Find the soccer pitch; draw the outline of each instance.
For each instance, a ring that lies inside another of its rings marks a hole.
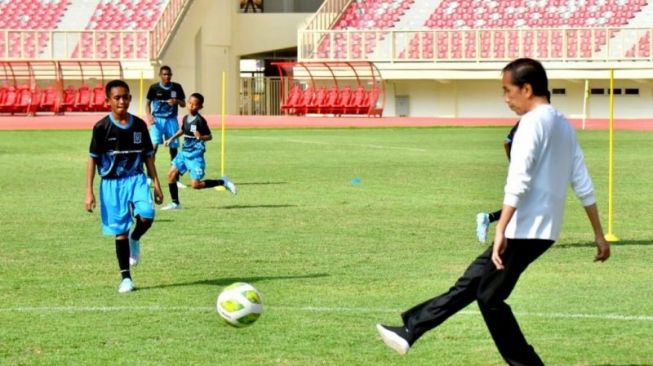
[[[180,190],[182,211],[158,211],[153,227],[142,239],[142,263],[132,271],[137,291],[124,295],[116,293],[119,278],[113,238],[100,235],[99,209],[91,215],[84,211],[85,171],[91,131],[0,131],[1,198],[0,210],[0,365],[503,365],[475,303],[423,337],[404,358],[385,347],[376,334],[374,323],[397,324],[400,311],[448,289],[482,248],[475,238],[475,214],[500,208],[507,163],[501,144],[508,128],[435,128],[391,129],[308,129],[286,130],[241,129],[227,132],[226,172],[239,187],[238,196],[212,190]],[[653,133],[617,131],[615,145],[614,231],[623,241],[613,246],[611,259],[603,264],[592,263],[594,250],[590,225],[578,201],[570,191],[563,233],[557,244],[525,272],[509,300],[526,336],[547,365],[653,365],[653,265],[653,220],[651,216]],[[235,281],[250,282],[264,294],[265,310],[258,323],[239,330],[226,325],[215,312],[215,299],[222,288]],[[604,226],[607,233],[607,131],[578,131],[594,183]],[[220,167],[218,138],[208,143],[207,178],[218,178]],[[159,149],[157,166],[167,204],[169,197],[165,177],[169,164],[168,149]]]

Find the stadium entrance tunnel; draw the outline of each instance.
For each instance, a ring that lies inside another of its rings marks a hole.
[[[385,84],[377,67],[372,63],[367,61],[349,62],[275,62],[281,77],[281,110],[287,115],[303,115],[314,114],[339,116],[346,115],[364,115],[381,117],[385,104]]]

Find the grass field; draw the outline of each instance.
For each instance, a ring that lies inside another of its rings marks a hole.
[[[422,338],[404,358],[384,347],[374,329],[375,322],[398,323],[400,311],[447,289],[483,247],[477,243],[474,232],[476,212],[500,207],[506,164],[501,144],[507,128],[408,128],[404,129],[236,130],[228,132],[227,172],[239,186],[238,197],[212,190],[180,190],[183,211],[159,211],[152,229],[143,239],[143,263],[132,272],[138,291],[122,296],[116,290],[119,279],[112,238],[101,236],[98,212],[87,214],[83,208],[86,164],[90,131],[0,132],[0,229],[0,365],[502,365],[502,361],[474,304]],[[618,132],[615,147],[615,232],[623,241],[613,247],[613,257],[604,264],[591,263],[594,253],[591,229],[577,200],[570,193],[563,233],[556,245],[525,273],[509,300],[526,335],[548,365],[653,365],[653,218],[651,214],[653,133]],[[224,325],[213,308],[219,290],[234,281],[249,281],[264,294],[266,309],[257,324],[243,330]],[[607,134],[604,130],[578,132],[594,181],[605,228],[607,232]],[[209,143],[208,177],[219,176],[219,141]],[[161,150],[156,161],[161,178],[168,168],[167,151]]]

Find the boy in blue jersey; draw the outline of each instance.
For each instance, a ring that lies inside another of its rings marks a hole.
[[[500,217],[501,213],[501,209],[494,212],[487,213],[485,212],[478,213],[476,219],[477,226],[476,227],[476,232],[479,242],[484,243],[486,239],[490,223],[497,221]],[[504,147],[508,160],[510,160],[510,155],[514,136],[516,132],[519,125],[519,121],[511,128],[509,133],[504,141]]]
[[[178,114],[178,107],[185,108],[185,94],[181,85],[171,81],[172,73],[170,66],[165,65],[160,68],[159,74],[161,81],[150,86],[146,98],[147,99],[146,110],[148,121],[151,125],[150,130],[150,136],[153,143],[155,155],[159,145],[176,133],[179,129]],[[178,143],[175,139],[169,146],[171,161],[175,158],[178,152]],[[186,187],[179,182],[179,187],[184,188]]]
[[[205,163],[204,154],[206,149],[205,142],[212,139],[211,131],[205,118],[198,113],[203,108],[204,98],[200,93],[193,93],[190,97],[188,103],[188,113],[182,120],[182,127],[171,138],[165,141],[166,146],[177,140],[180,136],[184,135],[184,142],[182,150],[174,159],[167,175],[169,188],[172,202],[161,209],[163,210],[180,209],[181,205],[179,200],[177,182],[180,175],[184,175],[187,171],[190,172],[192,188],[197,189],[209,188],[219,186],[223,186],[233,194],[236,194],[236,186],[226,177],[216,180],[202,180],[205,174]]]
[[[151,227],[155,212],[149,185],[143,169],[145,164],[149,176],[153,182],[155,203],[162,204],[163,197],[154,162],[154,151],[145,121],[128,113],[131,97],[128,85],[123,80],[113,80],[107,84],[105,90],[107,101],[111,108],[111,112],[95,124],[90,145],[87,167],[87,181],[85,207],[91,213],[96,206],[93,184],[96,169],[101,178],[100,189],[100,201],[102,226],[104,235],[115,235],[116,253],[122,279],[118,289],[119,293],[131,292],[134,288],[130,272],[130,265],[135,266],[140,258],[140,238]],[[137,220],[134,229],[129,236],[133,219]]]

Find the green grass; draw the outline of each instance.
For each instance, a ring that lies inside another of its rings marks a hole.
[[[403,359],[383,346],[374,329],[375,322],[398,323],[400,311],[446,290],[482,249],[474,237],[475,213],[499,208],[507,164],[501,147],[507,128],[229,130],[227,171],[240,188],[236,197],[210,190],[181,190],[182,212],[159,211],[152,230],[143,239],[143,263],[132,272],[138,291],[120,296],[116,290],[119,280],[112,238],[100,235],[99,213],[84,212],[85,170],[90,131],[0,131],[0,230],[0,365],[502,365],[502,361],[474,304],[423,337]],[[613,258],[603,264],[592,263],[594,251],[590,226],[576,198],[570,193],[563,232],[559,242],[525,273],[509,300],[526,335],[548,365],[652,365],[653,313],[653,238],[651,213],[653,133],[617,132],[615,147],[614,231],[623,241],[613,247]],[[264,295],[266,310],[257,323],[243,330],[226,326],[213,309],[220,289],[235,281],[252,282]],[[578,132],[595,185],[604,225],[607,232],[607,132]],[[209,143],[208,177],[219,176],[219,141]],[[160,150],[157,165],[162,178],[168,167],[167,151]]]

